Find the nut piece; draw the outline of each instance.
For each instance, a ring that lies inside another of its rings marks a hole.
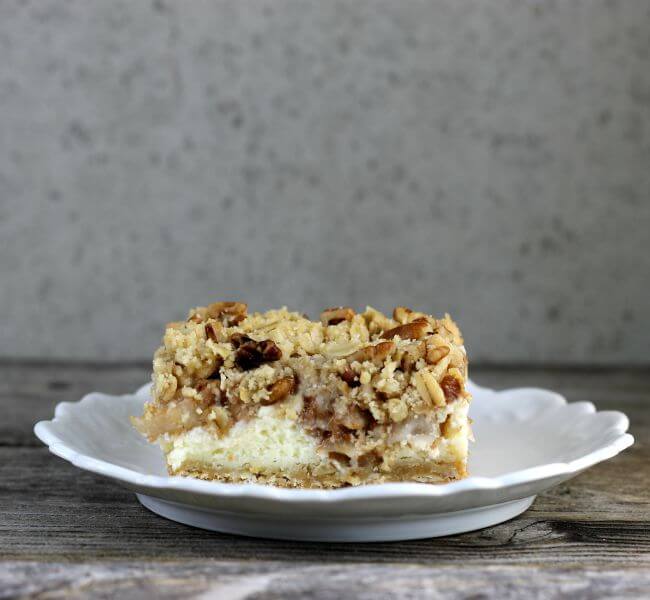
[[[428,320],[425,314],[421,312],[417,312],[407,307],[401,306],[397,306],[393,311],[393,319],[399,323],[404,324],[412,322],[418,320]]]
[[[349,307],[333,307],[325,309],[321,314],[320,318],[323,325],[335,325],[345,321],[351,321],[355,314],[354,310]]]
[[[205,324],[205,329],[206,337],[216,343],[225,341],[224,337],[222,334],[222,324],[213,321]]]
[[[206,321],[208,318],[221,319],[226,326],[232,326],[238,324],[246,318],[247,306],[245,303],[235,302],[217,302],[211,304],[206,307],[198,307],[191,310],[187,320],[192,322],[199,323]]]
[[[212,373],[206,379],[213,380],[220,379],[220,369],[224,362],[223,356],[216,355],[214,365],[212,369]]]
[[[295,391],[296,383],[294,377],[285,377],[276,381],[271,387],[269,391],[269,397],[261,401],[262,405],[266,406],[274,404],[282,400]]]
[[[391,339],[394,337],[398,336],[402,339],[420,339],[428,333],[432,333],[432,326],[425,320],[415,320],[413,322],[398,326],[388,330],[381,335],[385,339]]]
[[[393,319],[399,323],[404,324],[409,321],[409,316],[414,312],[410,309],[402,306],[394,307],[393,314]]]
[[[385,342],[381,342],[375,345],[370,345],[362,348],[347,356],[347,359],[351,362],[357,361],[360,362],[371,361],[377,363],[381,363],[392,353],[395,348],[394,342],[388,341]]]
[[[230,342],[234,348],[239,348],[243,343],[255,341],[248,336],[242,333],[233,333],[230,338]]]
[[[353,370],[348,367],[341,374],[341,379],[347,383],[349,387],[353,388],[361,385],[359,377]]]
[[[230,340],[237,349],[235,355],[235,362],[237,366],[243,370],[249,370],[259,367],[261,364],[278,360],[282,357],[282,353],[279,347],[271,340],[256,341],[240,334],[235,334],[238,336],[235,341],[235,335]]]
[[[446,402],[444,393],[440,385],[429,371],[421,371],[415,374],[415,386],[423,400],[428,403],[429,402],[438,407],[445,406]]]
[[[370,333],[373,334],[390,329],[395,326],[395,321],[387,317],[379,311],[373,308],[368,306],[363,314],[363,317]]]
[[[443,392],[447,402],[450,402],[456,399],[460,395],[461,391],[461,385],[459,381],[455,377],[451,375],[446,375],[441,381],[439,385]]]
[[[217,302],[211,304],[206,307],[206,313],[208,317],[216,319],[223,318],[224,323],[228,326],[232,326],[238,324],[246,318],[247,310],[247,304],[239,302]]]
[[[447,346],[439,346],[437,347],[428,347],[426,354],[426,362],[429,364],[436,364],[450,353],[450,348]]]

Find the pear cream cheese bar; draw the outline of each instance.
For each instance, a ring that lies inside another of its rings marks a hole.
[[[459,329],[449,316],[439,319],[398,306],[389,317],[370,307],[360,314],[347,307],[327,308],[316,322],[286,308],[248,315],[246,303],[219,302],[191,310],[187,321],[168,323],[162,344],[154,356],[152,396],[141,417],[133,418],[134,426],[152,442],[159,442],[165,454],[169,473],[225,482],[256,482],[285,487],[326,488],[395,481],[444,482],[465,478],[470,431],[467,413],[470,397],[466,389],[467,357]]]

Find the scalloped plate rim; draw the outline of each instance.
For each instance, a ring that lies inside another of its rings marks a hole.
[[[430,484],[413,482],[373,484],[332,490],[288,489],[252,483],[240,484],[225,483],[170,476],[149,475],[73,450],[51,427],[64,420],[67,413],[77,407],[91,404],[98,396],[124,400],[142,396],[149,390],[150,384],[143,385],[131,394],[113,395],[93,391],[76,402],[61,402],[56,405],[53,419],[40,421],[34,426],[34,433],[48,448],[52,453],[79,468],[135,486],[145,486],[150,490],[174,489],[211,496],[244,497],[287,502],[317,501],[327,503],[374,498],[392,498],[408,496],[425,497],[443,497],[470,491],[497,490],[548,479],[554,477],[574,474],[616,455],[634,443],[634,437],[627,432],[629,420],[625,414],[619,411],[598,411],[591,402],[580,402],[570,403],[559,393],[541,388],[527,386],[497,390],[471,383],[474,388],[498,396],[508,394],[534,393],[539,396],[544,396],[554,408],[564,405],[585,405],[588,413],[608,414],[617,417],[617,422],[611,425],[612,433],[618,432],[618,436],[610,440],[601,447],[569,462],[553,462],[492,477],[472,476],[462,480],[445,484]]]

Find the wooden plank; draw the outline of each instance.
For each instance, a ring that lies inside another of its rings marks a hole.
[[[100,391],[113,394],[131,393],[150,378],[150,364],[93,364],[7,363],[0,363],[0,409],[4,417],[0,422],[0,445],[41,445],[33,433],[33,424],[39,420],[52,418],[55,405],[63,401],[77,401],[84,395],[93,391]]]
[[[70,561],[118,559],[141,560],[210,559],[244,560],[249,559],[318,562],[362,561],[366,562],[436,564],[542,565],[569,568],[600,565],[612,568],[629,568],[644,564],[650,567],[650,502],[646,483],[641,477],[629,478],[648,459],[646,450],[634,448],[539,497],[532,509],[517,519],[488,529],[445,538],[396,543],[350,544],[325,544],[262,540],[218,534],[191,528],[157,517],[140,506],[132,493],[107,480],[79,470],[51,455],[43,448],[0,448],[0,559],[54,561],[63,558]],[[622,490],[621,497],[615,498],[616,490]]]
[[[650,586],[650,571],[641,567],[622,570],[606,569],[578,569],[507,566],[417,565],[406,569],[398,565],[380,565],[368,563],[315,565],[298,562],[291,564],[275,562],[228,562],[216,561],[157,563],[107,562],[73,565],[64,563],[38,564],[27,562],[8,562],[0,565],[0,580],[4,585],[0,597],[63,598],[113,597],[216,598],[230,599],[261,598],[312,598],[316,599],[353,598],[380,600],[390,598],[413,598],[440,599],[464,597],[483,598],[488,596],[498,598],[614,598],[644,598]]]

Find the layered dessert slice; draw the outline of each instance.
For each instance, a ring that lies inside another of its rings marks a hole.
[[[257,482],[280,486],[328,488],[393,481],[445,482],[465,477],[469,437],[466,351],[458,328],[448,315],[440,319],[399,306],[390,317],[370,307],[360,314],[347,307],[327,308],[316,322],[286,308],[248,315],[245,303],[219,302],[191,310],[187,321],[168,323],[162,345],[154,356],[152,398],[145,406],[143,416],[132,419],[138,430],[163,448],[170,474],[230,482]]]

